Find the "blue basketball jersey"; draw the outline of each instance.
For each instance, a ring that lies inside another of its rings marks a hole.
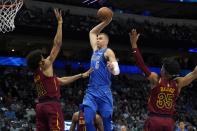
[[[104,56],[104,54],[107,49],[108,48],[104,48],[99,50],[94,51],[92,56],[91,59],[91,65],[90,65],[94,70],[90,75],[89,82],[89,86],[109,86],[110,88],[111,84],[111,74],[108,69],[107,66],[107,62]]]
[[[105,119],[103,120],[104,124],[104,128],[106,131],[110,131],[111,125],[110,120],[111,122],[111,118],[113,111],[113,100],[111,90],[110,88],[111,84],[111,74],[107,66],[107,61],[104,56],[104,54],[107,49],[108,48],[102,48],[104,49],[97,50],[93,52],[91,59],[91,65],[90,65],[94,70],[90,75],[88,88],[86,89],[86,93],[83,100],[83,105],[85,105],[85,112],[84,110],[85,119],[88,121],[93,121],[93,117],[97,110],[103,117]],[[93,131],[94,126],[93,125],[89,123],[88,125],[86,122],[87,131]]]

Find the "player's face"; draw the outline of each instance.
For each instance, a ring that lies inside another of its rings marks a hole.
[[[97,36],[97,46],[98,48],[102,48],[107,46],[108,41],[105,35],[103,34],[101,34]]]
[[[39,64],[40,64],[40,67],[43,68],[45,64],[45,60],[43,56],[42,57],[42,58]]]

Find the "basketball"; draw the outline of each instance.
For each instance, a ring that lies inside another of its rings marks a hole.
[[[112,18],[113,17],[113,13],[112,10],[106,7],[103,7],[99,9],[97,13],[97,16],[100,21],[104,21]]]

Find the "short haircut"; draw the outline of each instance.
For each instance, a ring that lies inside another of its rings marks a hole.
[[[27,55],[26,60],[28,68],[32,71],[34,71],[39,68],[39,63],[42,59],[42,54],[41,50],[35,50],[31,52]]]
[[[173,58],[165,58],[163,61],[163,66],[168,74],[175,77],[178,76],[179,76],[181,69],[179,64],[178,61]]]

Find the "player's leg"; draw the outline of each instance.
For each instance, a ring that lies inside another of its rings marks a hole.
[[[100,115],[98,114],[96,114],[95,122],[95,126],[97,130],[98,131],[104,131],[103,121]]]
[[[151,118],[152,117],[148,117],[145,122],[144,127],[144,131],[152,131],[153,129],[152,128],[154,127],[152,127],[154,123],[153,122]]]
[[[108,98],[100,99],[99,102],[98,110],[102,118],[104,127],[104,131],[111,131],[111,125],[113,110],[113,102],[111,93],[110,92],[106,95],[107,97]]]
[[[162,125],[163,127],[162,123],[161,123],[159,118],[157,117],[148,117],[148,118],[145,122],[144,131],[163,131],[163,128]]]
[[[93,95],[87,93],[84,97],[83,101],[84,109],[84,113],[86,126],[86,130],[89,131],[96,131],[95,127],[94,126],[94,119],[96,115],[97,105],[95,99]]]
[[[84,109],[85,122],[86,126],[86,130],[89,131],[96,131],[94,124],[94,120],[96,115],[96,113],[91,107],[87,106],[85,106]]]
[[[153,116],[149,117],[148,118],[145,122],[144,131],[174,131],[174,128],[171,127],[174,127],[174,122],[172,126],[171,123],[172,125],[171,121],[171,118],[168,118]]]
[[[110,108],[105,108],[107,109],[99,110],[99,112],[101,115],[103,121],[104,131],[111,131],[111,127],[112,115],[112,110],[106,110]],[[106,103],[102,106],[109,107]]]
[[[48,103],[46,109],[46,114],[48,118],[48,122],[50,129],[50,131],[64,131],[64,121],[63,114],[61,108],[61,104],[56,102],[50,102],[52,103]]]
[[[166,124],[165,127],[165,131],[174,131],[175,129],[175,120],[172,118],[166,118],[165,123]]]
[[[43,110],[42,106],[44,105],[41,104],[37,104],[36,107],[36,131],[47,131],[48,129],[48,124],[45,116]]]

